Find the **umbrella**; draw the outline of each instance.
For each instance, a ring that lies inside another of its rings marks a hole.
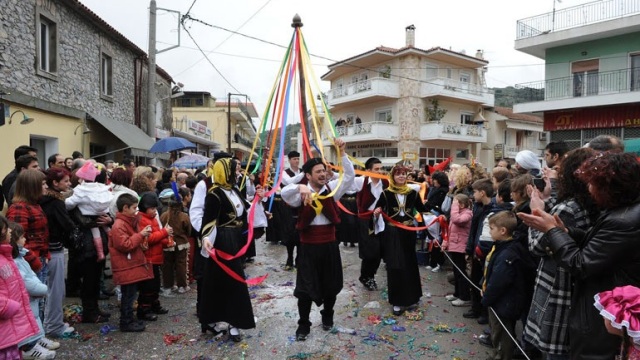
[[[168,137],[160,140],[155,143],[149,150],[150,153],[161,153],[168,152],[190,148],[196,148],[196,145],[190,141],[183,138],[177,137]]]
[[[205,166],[210,159],[202,155],[196,154],[192,154],[190,155],[184,156],[175,161],[171,166],[181,168],[179,167],[194,168]]]

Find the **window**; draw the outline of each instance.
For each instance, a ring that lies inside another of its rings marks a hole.
[[[463,84],[469,84],[470,82],[470,74],[466,73],[460,73],[460,83]]]
[[[111,97],[113,96],[113,60],[111,56],[103,52],[101,55],[101,71],[100,76],[101,94],[102,96]]]
[[[419,153],[419,163],[422,167],[424,164],[428,164],[432,166],[437,163],[439,163],[443,161],[449,157],[451,152],[450,149],[440,148],[420,148]]]
[[[191,99],[186,98],[182,98],[181,100],[180,98],[180,106],[183,107],[190,107],[191,105]]]
[[[453,77],[452,73],[452,69],[451,68],[447,68],[446,70],[447,76],[448,79],[452,79]]]
[[[462,112],[460,116],[460,123],[463,125],[469,125],[473,124],[473,119],[474,113]]]
[[[576,97],[594,95],[598,94],[599,62],[598,58],[593,60],[579,61],[571,64],[571,71],[573,75],[573,96]]]
[[[630,90],[632,91],[636,91],[640,90],[640,54],[634,54],[630,56],[631,79]]]
[[[469,157],[469,150],[467,149],[456,149],[456,158],[459,159],[468,159]]]
[[[54,79],[55,79],[58,71],[58,40],[57,23],[54,17],[40,12],[39,8],[36,15],[37,57],[37,65],[36,74]]]
[[[382,110],[377,110],[375,114],[375,118],[377,122],[385,122],[390,123],[393,121],[392,114],[392,110],[390,109],[384,109]]]
[[[195,105],[198,106],[204,106],[204,99],[202,98],[197,98],[199,99],[195,99]]]
[[[429,79],[437,78],[438,76],[438,66],[430,63],[427,63],[426,66],[426,78]]]

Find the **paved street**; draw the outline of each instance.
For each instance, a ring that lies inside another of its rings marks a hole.
[[[332,359],[465,359],[486,358],[488,349],[477,343],[476,337],[482,333],[483,327],[461,316],[469,308],[454,308],[443,297],[453,288],[446,280],[446,272],[434,273],[421,268],[424,295],[418,311],[394,318],[386,298],[386,278],[384,268],[378,273],[378,281],[381,291],[368,292],[358,283],[359,263],[357,249],[340,245],[343,258],[345,285],[337,300],[335,320],[337,326],[354,329],[356,334],[324,332],[321,328],[319,309],[314,306],[311,314],[312,330],[307,342],[294,342],[297,318],[296,299],[292,296],[296,274],[280,269],[286,257],[285,246],[267,244],[261,239],[257,245],[258,255],[255,263],[247,266],[247,272],[251,277],[268,273],[269,277],[263,284],[250,290],[258,328],[244,331],[245,339],[240,343],[232,343],[226,336],[214,340],[210,334],[201,335],[195,314],[195,289],[188,293],[170,298],[161,298],[162,304],[170,310],[170,314],[160,316],[159,321],[149,323],[144,333],[121,333],[115,330],[104,333],[105,324],[78,324],[74,325],[84,339],[67,339],[62,341],[62,347],[58,352],[58,359]],[[115,299],[101,302],[101,306],[113,313],[113,320],[105,325],[117,328],[119,314]],[[79,303],[79,298],[68,298],[67,303]]]

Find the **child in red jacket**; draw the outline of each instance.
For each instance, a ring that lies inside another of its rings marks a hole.
[[[142,281],[139,286],[139,290],[137,316],[139,320],[153,321],[157,320],[156,314],[164,314],[169,313],[167,309],[162,307],[159,301],[160,283],[160,267],[163,263],[163,247],[171,247],[175,245],[172,239],[170,238],[173,234],[173,229],[168,224],[163,230],[160,223],[157,212],[158,199],[156,194],[150,192],[143,194],[138,205],[139,213],[138,232],[150,225],[152,230],[143,245],[147,262],[151,264],[153,268],[153,278],[151,279]]]
[[[151,226],[144,227],[141,231],[137,232],[136,227],[138,220],[136,214],[138,198],[130,194],[123,194],[118,197],[116,204],[118,211],[115,221],[109,234],[109,239],[108,243],[114,283],[121,286],[120,331],[125,332],[140,332],[146,330],[143,321],[135,321],[133,315],[133,304],[138,286],[141,282],[152,279],[153,275],[151,266],[147,261],[141,245],[151,233]]]

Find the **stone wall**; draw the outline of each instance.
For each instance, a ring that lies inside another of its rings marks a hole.
[[[424,117],[424,103],[420,96],[420,90],[421,82],[414,80],[422,78],[420,72],[420,57],[413,55],[402,57],[399,66],[403,73],[399,80],[399,85],[400,97],[397,103],[399,134],[398,150],[400,156],[405,152],[416,152],[420,147],[420,127],[421,121]]]
[[[134,74],[135,60],[140,54],[118,42],[100,30],[87,19],[58,1],[48,0],[4,0],[0,14],[0,83],[4,89],[16,91],[37,99],[44,99],[51,102],[81,110],[90,114],[98,114],[112,119],[134,123],[135,113],[134,103],[135,91],[135,78]],[[37,74],[36,17],[37,9],[53,15],[57,21],[58,45],[58,69],[56,79],[51,79]],[[100,71],[101,53],[104,49],[109,52],[113,60],[113,101],[100,98]],[[146,66],[142,66],[143,76],[141,105],[142,109],[142,123],[146,124]],[[158,76],[157,81],[164,83],[165,90],[171,86],[166,79]],[[171,112],[165,113],[164,117],[170,122]]]

